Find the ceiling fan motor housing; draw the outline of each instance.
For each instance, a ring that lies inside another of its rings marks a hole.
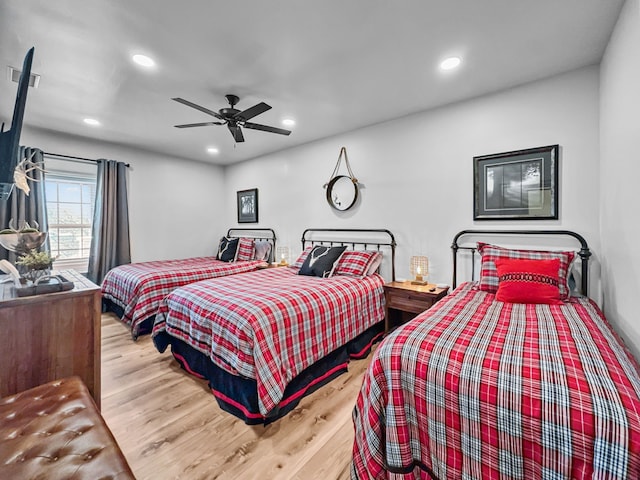
[[[219,110],[220,115],[224,116],[225,117],[231,117],[240,112],[240,110],[233,108],[224,108]]]
[[[219,110],[220,115],[227,117],[232,117],[241,111],[233,107],[239,102],[239,97],[235,95],[231,94],[227,94],[225,97],[230,105],[230,108],[223,108]]]

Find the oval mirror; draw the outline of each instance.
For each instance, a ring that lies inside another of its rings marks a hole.
[[[326,192],[326,197],[329,204],[335,209],[341,211],[347,210],[354,205],[358,197],[358,185],[348,176],[341,175],[333,178],[328,184]]]

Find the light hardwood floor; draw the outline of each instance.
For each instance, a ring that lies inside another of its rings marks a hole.
[[[196,379],[180,369],[169,352],[158,354],[148,334],[133,343],[128,329],[111,313],[102,314],[102,413],[138,479],[246,479],[339,480],[348,479],[353,433],[351,414],[369,359],[350,362],[348,372],[302,400],[296,409],[287,416],[268,426],[249,426],[219,408],[205,381]]]

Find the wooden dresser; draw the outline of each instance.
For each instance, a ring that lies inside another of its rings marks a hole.
[[[12,283],[0,284],[0,397],[11,395],[54,380],[76,375],[80,377],[88,388],[96,404],[100,409],[100,360],[101,289],[74,270],[57,272],[74,282],[74,289],[66,292],[44,294],[18,298]]]

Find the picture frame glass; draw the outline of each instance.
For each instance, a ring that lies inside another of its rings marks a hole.
[[[237,192],[237,219],[238,223],[258,223],[258,190],[256,189],[243,190]]]
[[[474,220],[491,220],[558,219],[558,144],[545,147],[474,157]]]

